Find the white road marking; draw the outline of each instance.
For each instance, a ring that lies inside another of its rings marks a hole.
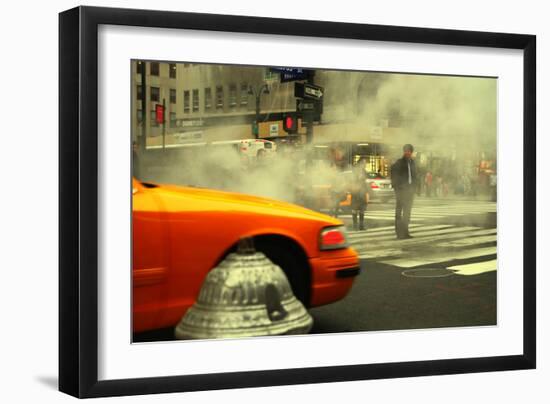
[[[389,217],[391,216],[384,217],[386,216],[377,216],[365,215],[365,218],[368,219],[379,220],[394,221],[395,219],[393,216]],[[426,220],[430,218],[411,217],[411,222],[420,222]],[[443,217],[442,215],[441,219]]]
[[[348,239],[351,245],[358,253],[361,259],[382,259],[384,263],[400,267],[407,268],[462,259],[481,257],[496,254],[496,246],[490,246],[482,247],[483,244],[497,242],[496,228],[489,229],[478,227],[460,227],[450,224],[428,225],[430,219],[437,219],[487,213],[496,211],[496,203],[484,201],[460,201],[429,199],[416,199],[413,206],[410,228],[413,239],[396,240],[393,223],[370,230],[348,233]],[[377,210],[367,209],[365,216],[368,225],[368,220],[375,220],[393,222],[395,213],[395,204],[388,204]],[[469,264],[463,268],[464,272],[473,273],[484,269],[490,264],[478,265]],[[340,216],[350,218],[350,214]]]
[[[454,216],[463,216],[471,214],[482,214],[492,212],[496,212],[496,203],[476,203],[474,202],[453,204],[433,205],[434,202],[430,201],[421,203],[417,206],[413,206],[411,218],[412,222],[421,222],[427,219],[439,219]],[[390,205],[378,210],[371,210],[367,209],[365,217],[372,220],[394,220],[395,210],[394,205]],[[345,214],[340,217],[352,217],[348,214]]]
[[[348,233],[348,237],[352,239],[361,238],[363,239],[372,236],[377,236],[375,237],[386,235],[395,235],[395,226],[386,226],[381,228],[375,228],[370,230]],[[425,226],[418,224],[413,224],[408,227],[412,230],[417,231],[424,231],[452,227],[452,225],[439,225]]]
[[[434,234],[433,237],[430,233],[430,237],[423,237],[429,234],[418,235],[412,231],[413,239],[395,240],[393,241],[400,246],[405,246],[409,247],[418,243],[418,244],[430,242],[436,242],[440,240],[451,239],[456,239],[460,237],[468,237],[486,235],[494,233],[494,229],[481,229],[478,227],[461,227],[451,231],[453,229],[444,229],[440,232],[429,232]]]
[[[450,242],[437,243],[437,246],[442,247],[458,247],[474,245],[485,243],[493,242],[497,242],[497,236],[495,233],[494,235],[475,237],[468,238],[464,239],[449,241]],[[496,228],[495,231],[496,234]]]
[[[497,270],[497,260],[496,259],[492,260],[475,263],[462,265],[458,265],[447,268],[456,272],[454,274],[469,276]]]
[[[459,259],[464,259],[496,254],[497,250],[496,246],[455,252],[447,254],[441,254],[412,258],[404,258],[381,261],[382,263],[400,267],[409,268],[423,265],[432,264]]]
[[[368,242],[372,245],[385,241],[391,240],[398,245],[407,245],[431,241],[435,241],[449,238],[464,237],[469,237],[477,235],[484,235],[493,233],[495,229],[483,229],[479,227],[466,226],[466,227],[445,228],[431,231],[425,231],[415,232],[411,231],[412,239],[397,240],[395,234],[381,235],[374,238],[369,238],[367,233],[365,238],[360,239],[356,238],[349,243],[353,246],[364,242]],[[434,237],[425,237],[427,236],[436,236]]]

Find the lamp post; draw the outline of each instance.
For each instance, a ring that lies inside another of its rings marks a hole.
[[[264,83],[259,86],[255,87],[249,85],[248,94],[255,96],[255,119],[253,129],[253,133],[256,139],[259,138],[259,127],[260,111],[260,107],[261,95],[270,93],[267,83]]]

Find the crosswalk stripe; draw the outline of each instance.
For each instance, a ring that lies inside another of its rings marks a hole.
[[[448,217],[453,218],[469,215],[485,214],[497,212],[496,202],[478,201],[461,201],[429,199],[416,199],[412,210],[410,228],[413,239],[396,240],[393,221],[395,220],[395,204],[370,206],[365,213],[367,228],[370,221],[386,223],[379,227],[359,232],[348,232],[348,240],[351,247],[355,249],[361,259],[369,259],[399,267],[408,268],[430,264],[450,262],[457,259],[479,258],[481,263],[456,266],[457,273],[469,275],[497,269],[492,256],[496,255],[497,230],[471,226],[460,226],[450,223],[443,223],[441,219]],[[339,216],[348,219],[352,216],[348,213]]]
[[[395,217],[391,216],[377,216],[365,215],[366,220],[367,219],[380,220],[393,221]],[[411,217],[411,221],[424,221],[430,218],[422,217]],[[435,217],[435,216],[431,218],[444,218],[443,217],[445,216]]]
[[[422,209],[445,210],[463,210],[467,211],[472,210],[490,210],[495,209],[496,211],[496,207],[492,206],[479,206],[459,205],[455,205],[447,206],[443,205],[431,206],[424,206],[420,205],[422,206],[413,206],[413,209]]]
[[[488,232],[493,232],[496,230],[492,229],[486,230],[479,227],[468,226],[462,227],[453,227],[447,226],[447,228],[416,232],[410,231],[414,235],[412,239],[399,240],[395,240],[395,234],[390,234],[377,237],[373,239],[369,238],[367,233],[365,238],[359,240],[355,239],[350,243],[353,246],[361,242],[377,243],[381,241],[393,240],[397,243],[402,244],[406,243],[411,244],[422,243],[426,241],[440,240],[444,238],[455,237],[470,237],[474,235],[479,235],[478,231],[484,232],[480,234],[484,236]],[[437,234],[437,237],[427,237],[425,236],[433,236]],[[459,233],[461,234],[454,234]]]
[[[438,243],[437,246],[444,247],[460,247],[473,245],[486,243],[493,242],[497,242],[497,236],[495,233],[494,235],[474,237],[469,238],[450,241],[448,242]],[[496,228],[495,231],[496,233]]]
[[[444,214],[440,214],[428,213],[429,212],[423,213],[418,213],[413,211],[412,213],[411,211],[411,217],[415,216],[420,217],[426,217],[441,218],[446,216]],[[368,213],[367,211],[366,215],[375,216],[389,216],[394,217],[396,213],[392,212],[374,212]]]
[[[392,226],[376,227],[378,228],[370,229],[365,231],[353,232],[347,232],[348,239],[360,238],[364,238],[370,236],[375,236],[389,234],[395,234],[395,227],[393,224]],[[452,227],[452,225],[439,225],[425,226],[418,224],[411,224],[408,228],[418,231],[430,230],[449,227]]]
[[[395,230],[393,225],[391,226],[386,226],[373,228],[366,231],[369,234],[376,234]],[[365,231],[349,231],[347,235],[349,237],[347,238],[361,237],[365,235]],[[412,224],[414,225],[410,225],[410,227],[416,227],[421,226],[418,224]]]
[[[445,254],[437,254],[423,257],[411,258],[412,257],[381,261],[382,263],[400,267],[409,268],[423,265],[441,263],[439,262],[451,261],[457,259],[463,259],[472,258],[496,254],[497,250],[496,245],[491,247],[488,247],[463,251],[452,252]]]
[[[411,212],[412,215],[435,215],[439,216],[443,215],[448,216],[462,216],[468,214],[487,213],[487,210],[455,210],[449,211],[451,210],[435,209],[415,209],[413,208]],[[375,214],[392,215],[395,213],[394,210],[385,210],[383,211],[370,211],[372,212],[367,211],[366,213]]]
[[[454,208],[450,210],[446,208],[430,207],[432,208],[413,208],[411,215],[411,220],[415,221],[423,221],[426,219],[441,219],[447,217],[456,216],[456,217],[474,214],[483,214],[496,211],[494,210],[490,211],[482,208],[478,209],[472,208]],[[364,218],[378,220],[394,220],[395,212],[393,208],[391,209],[379,210],[371,211],[367,210]],[[339,216],[350,218],[351,214],[344,214]]]
[[[469,276],[497,270],[497,259],[492,260],[469,264],[459,265],[448,267],[448,269],[455,271],[455,274]]]
[[[384,258],[391,259],[391,257],[400,256],[409,253],[414,246],[421,247],[434,241],[445,239],[451,239],[464,238],[478,235],[488,235],[496,229],[484,229],[482,230],[473,230],[443,234],[435,237],[416,237],[412,239],[398,240],[391,240],[393,243],[379,243],[367,240],[364,240],[364,243],[351,243],[351,247],[356,251],[361,259],[367,259]],[[444,253],[446,254],[460,254],[462,250],[456,252],[452,251]],[[415,259],[419,257],[414,256],[406,259]],[[440,257],[441,253],[434,253],[436,255]],[[430,257],[431,255],[423,256],[420,258]]]
[[[395,237],[395,226],[385,226],[384,228],[385,230],[378,231],[374,230],[369,230],[361,231],[356,233],[352,233],[348,239],[353,240],[358,240],[360,239],[365,241],[372,240],[375,236],[378,241],[381,237],[390,236]],[[409,228],[411,232],[420,233],[430,231],[447,229],[453,227],[457,227],[450,224],[439,224],[428,226],[417,224],[410,224]]]
[[[460,227],[453,230],[442,233],[446,230],[444,228],[441,233],[432,232],[436,235],[434,236],[430,235],[430,237],[423,237],[426,235],[422,235],[419,237],[415,237],[411,239],[395,240],[394,242],[399,244],[401,246],[410,246],[419,243],[425,243],[429,242],[442,240],[447,239],[456,239],[462,237],[468,237],[484,235],[488,235],[494,233],[495,229],[481,229],[478,227]],[[410,232],[413,234],[417,234]]]
[[[369,217],[375,219],[383,219],[394,220],[394,213],[380,214],[369,213],[365,213],[365,218]],[[350,218],[353,216],[350,214],[342,214],[337,217],[338,218]],[[445,217],[443,216],[434,216],[432,217],[438,218]],[[413,217],[411,217],[411,220],[416,219]]]
[[[456,215],[460,214],[461,215],[469,213],[484,213],[488,211],[487,209],[457,209],[435,208],[414,208],[413,207],[412,212],[426,212],[442,214],[451,214]]]

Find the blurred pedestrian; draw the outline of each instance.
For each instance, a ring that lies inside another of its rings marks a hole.
[[[368,189],[366,181],[366,173],[363,165],[360,161],[353,169],[352,177],[350,186],[351,204],[352,219],[353,225],[353,230],[366,230],[364,218],[369,199]]]
[[[330,195],[330,214],[337,218],[339,213],[340,207],[340,203],[346,200],[347,196],[347,192],[346,185],[343,180],[342,171],[335,165],[330,166],[330,179],[329,177],[330,187],[329,191]]]
[[[426,194],[427,197],[431,197],[432,189],[432,185],[433,179],[432,174],[430,170],[428,170],[425,176],[424,180],[425,184]]]
[[[414,149],[410,143],[403,146],[403,157],[399,159],[392,165],[391,174],[392,186],[395,192],[396,199],[395,220],[395,231],[398,239],[410,238],[412,237],[409,233],[409,225],[417,178],[415,162],[412,156]]]

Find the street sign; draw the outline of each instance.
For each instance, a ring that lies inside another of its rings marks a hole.
[[[295,82],[295,97],[305,99],[322,100],[324,92],[324,88],[322,87],[306,83]]]
[[[311,112],[319,115],[323,113],[323,101],[296,99],[296,111],[300,113],[306,113]]]
[[[308,78],[312,71],[300,68],[282,67],[271,67],[270,70],[280,74],[280,82],[287,82],[299,80],[304,80]]]
[[[299,112],[314,111],[316,106],[316,102],[312,100],[310,102],[309,100],[297,99],[296,102],[296,111]]]
[[[201,131],[194,131],[190,132],[182,132],[173,134],[174,139],[180,143],[191,143],[199,141],[203,139],[203,132]]]
[[[270,124],[270,136],[277,136],[278,134],[279,128],[279,124],[277,123],[273,124]]]

